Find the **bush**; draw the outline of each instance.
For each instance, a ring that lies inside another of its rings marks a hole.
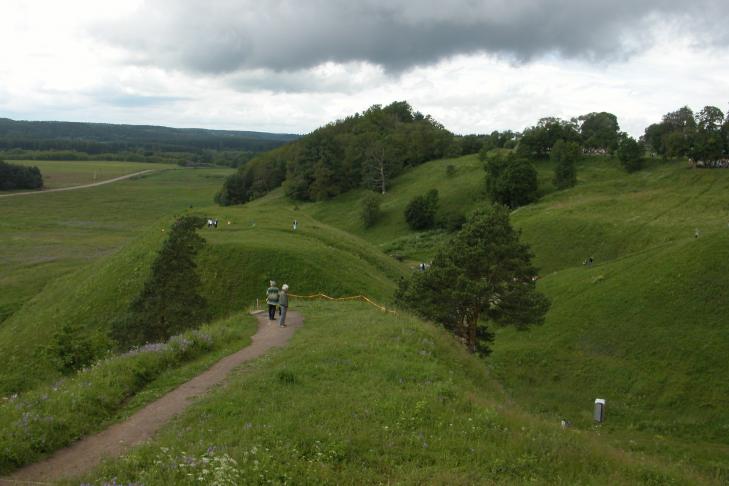
[[[512,153],[507,154],[499,153],[487,158],[484,168],[487,174],[486,183],[486,192],[493,201],[507,206],[512,209],[538,200],[538,192],[537,171],[527,159],[516,156]]]
[[[456,168],[453,164],[449,164],[446,168],[446,176],[451,177],[453,177],[456,173]]]
[[[416,197],[409,202],[405,210],[405,218],[410,228],[414,230],[422,230],[432,228],[435,224],[435,217],[438,207],[438,190],[432,189],[427,194]]]
[[[0,159],[0,190],[27,189],[40,189],[44,185],[40,171],[37,167],[29,167],[13,164],[8,164]]]
[[[630,173],[640,170],[643,166],[643,149],[639,143],[634,139],[630,137],[626,137],[620,144],[617,151],[617,156],[625,170]]]
[[[573,186],[577,183],[575,163],[581,158],[581,150],[579,145],[575,142],[566,142],[563,140],[558,140],[552,148],[550,155],[551,160],[555,163],[553,184],[559,189],[565,189]]]
[[[363,223],[366,228],[372,227],[377,222],[381,216],[380,206],[383,198],[378,194],[370,193],[362,200],[361,217]]]
[[[88,334],[83,332],[80,326],[67,323],[54,336],[52,343],[48,349],[48,353],[59,371],[65,374],[74,372],[91,364],[96,358],[97,353],[93,342]]]

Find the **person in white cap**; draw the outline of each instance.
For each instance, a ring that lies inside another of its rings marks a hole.
[[[281,292],[279,293],[279,297],[278,301],[280,317],[279,318],[279,327],[286,327],[285,321],[287,312],[288,304],[288,285],[284,284],[281,288]]]

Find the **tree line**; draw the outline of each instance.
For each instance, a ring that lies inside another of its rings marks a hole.
[[[31,189],[40,189],[43,185],[43,180],[40,170],[36,167],[31,167],[6,163],[0,159],[0,190]]]

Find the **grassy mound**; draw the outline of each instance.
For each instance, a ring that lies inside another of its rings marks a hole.
[[[277,207],[210,208],[201,210],[203,215],[214,213],[221,223],[217,229],[204,229],[200,232],[210,243],[199,257],[199,270],[203,283],[203,294],[211,305],[215,317],[223,317],[232,312],[252,308],[257,297],[263,299],[269,278],[289,284],[294,294],[324,292],[334,296],[364,294],[387,303],[403,270],[395,260],[382,254],[363,241],[300,214],[282,201]],[[28,389],[59,375],[40,351],[51,342],[53,333],[69,321],[84,328],[100,342],[114,319],[124,312],[141,289],[166,233],[161,230],[172,222],[167,220],[151,227],[147,233],[114,255],[54,281],[0,326],[0,352],[8,361],[7,371],[0,375],[0,393]],[[294,233],[289,225],[298,216],[300,228]]]
[[[307,319],[288,347],[250,364],[224,388],[213,393],[164,430],[156,441],[142,446],[83,479],[98,484],[111,480],[149,484],[193,484],[212,482],[236,484],[270,483],[323,484],[470,484],[479,483],[512,484],[538,483],[573,484],[704,484],[712,482],[688,468],[665,464],[645,456],[634,456],[602,444],[596,433],[560,429],[559,424],[538,421],[506,403],[498,387],[483,371],[483,363],[468,355],[444,331],[412,318],[382,314],[363,304],[295,304]]]

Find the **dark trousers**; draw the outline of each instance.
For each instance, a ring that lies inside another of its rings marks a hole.
[[[276,305],[277,304],[268,304],[268,306],[269,320],[273,320],[275,319]]]

